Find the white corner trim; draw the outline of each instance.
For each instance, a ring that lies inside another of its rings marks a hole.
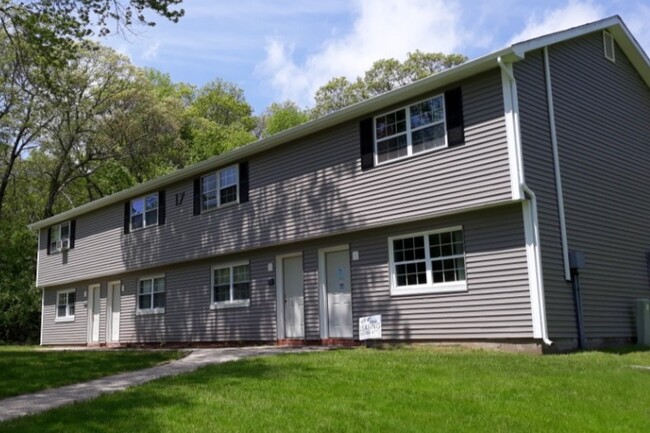
[[[549,122],[554,168],[556,192],[560,227],[561,243],[564,271],[564,277],[567,282],[571,280],[568,252],[568,238],[567,234],[561,175],[559,154],[555,119],[550,66],[548,51],[548,47],[544,47],[544,58],[546,87]]]
[[[546,317],[544,289],[541,258],[541,250],[539,240],[539,232],[536,197],[534,192],[524,185],[525,192],[529,195],[529,199],[522,202],[527,262],[533,331],[534,338],[542,339],[546,345],[553,345],[548,336]]]
[[[40,345],[44,345],[43,344],[44,314],[45,314],[45,304],[44,300],[45,296],[45,288],[41,288],[41,298],[42,296],[41,305],[40,326]],[[55,311],[55,316],[56,314],[56,309]]]
[[[523,177],[521,152],[518,145],[518,113],[515,112],[518,110],[517,98],[512,65],[503,63],[501,56],[496,60],[501,68],[502,87],[504,110],[504,116],[506,127],[506,134],[509,164],[511,193],[513,200],[521,200],[523,196],[521,185],[523,182]]]

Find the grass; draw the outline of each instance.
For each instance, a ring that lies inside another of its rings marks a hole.
[[[151,367],[162,362],[180,357],[182,353],[175,351],[44,351],[34,347],[20,346],[0,346],[0,399],[22,394],[30,393],[49,388],[87,381],[118,373]]]
[[[568,355],[542,356],[452,349],[402,348],[391,350],[362,349],[258,358],[207,367],[190,374],[167,378],[94,400],[2,424],[0,430],[7,432],[201,432],[416,432],[442,431],[465,432],[650,432],[650,370],[633,368],[629,365],[650,365],[650,352],[609,353],[593,352]]]

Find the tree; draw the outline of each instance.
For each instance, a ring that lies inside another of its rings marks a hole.
[[[272,103],[258,119],[258,124],[256,134],[257,138],[264,138],[301,124],[309,120],[309,112],[300,108],[292,101],[286,101],[282,103]]]
[[[252,108],[246,101],[242,89],[233,84],[217,79],[207,84],[197,91],[197,95],[188,108],[189,124],[188,139],[190,143],[191,162],[199,161],[254,141],[255,137],[252,132],[256,125]]]
[[[369,70],[365,72],[363,78],[358,77],[352,82],[344,77],[336,77],[318,89],[315,95],[315,105],[311,111],[312,118],[317,118],[361,101],[395,89],[462,63],[468,59],[464,56],[459,54],[425,53],[418,50],[408,54],[404,63],[394,59],[378,59]]]

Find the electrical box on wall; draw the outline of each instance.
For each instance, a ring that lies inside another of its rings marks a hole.
[[[569,250],[569,264],[571,269],[582,269],[586,267],[586,257],[584,252],[573,250]]]

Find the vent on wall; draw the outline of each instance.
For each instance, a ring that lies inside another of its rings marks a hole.
[[[605,58],[615,63],[615,49],[614,40],[613,36],[609,33],[604,30],[603,35],[604,54]]]

